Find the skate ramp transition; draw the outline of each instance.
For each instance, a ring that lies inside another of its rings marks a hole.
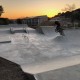
[[[55,34],[55,27],[53,26],[40,26],[35,30],[38,32],[45,35],[50,36],[54,36]]]
[[[27,69],[25,65],[23,66],[21,66],[24,72],[29,74],[32,75],[33,75],[34,79],[32,80],[77,80],[75,79],[79,80],[80,78],[79,69],[80,71],[80,63],[79,59],[80,61],[80,56],[76,56],[72,57],[69,57],[64,59],[64,57],[62,60],[58,61],[54,61],[48,62],[45,64],[45,63],[42,65],[43,64],[39,65],[40,64],[31,66],[30,65]]]

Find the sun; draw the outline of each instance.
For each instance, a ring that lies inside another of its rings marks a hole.
[[[43,14],[49,16],[47,17],[52,17],[59,13],[59,10],[55,9],[45,9],[43,12]]]
[[[52,17],[56,15],[57,14],[53,13],[50,12],[48,13],[47,14],[48,17]]]

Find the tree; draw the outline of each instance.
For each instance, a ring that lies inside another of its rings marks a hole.
[[[73,26],[74,28],[75,16],[75,15],[73,11],[74,11],[76,6],[74,5],[76,4],[69,5],[68,3],[64,9],[61,10],[66,13],[65,16],[70,18]]]
[[[17,20],[17,24],[22,24],[22,19],[17,19],[16,22]]]
[[[65,5],[67,6],[63,9],[61,10],[64,12],[69,12],[67,11],[71,12],[76,9],[74,8],[76,7],[75,4],[70,5],[68,4]]]
[[[0,18],[3,12],[4,11],[2,6],[0,4]]]

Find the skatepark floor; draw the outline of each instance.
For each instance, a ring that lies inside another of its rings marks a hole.
[[[47,31],[43,32],[46,34],[42,34],[38,33],[35,29],[28,28],[25,24],[24,26],[26,26],[27,33],[19,33],[11,34],[9,31],[9,30],[12,25],[9,25],[9,27],[4,26],[6,27],[0,29],[0,42],[3,42],[1,43],[0,44],[0,57],[4,58],[15,63],[20,65],[23,71],[26,72],[33,74],[39,73],[52,70],[58,69],[64,67],[66,67],[74,65],[80,64],[80,36],[79,38],[80,34],[80,30],[78,29],[74,30],[76,29],[67,30],[63,31],[65,32],[65,36],[61,36],[57,33],[56,32],[52,32],[53,34],[50,33],[48,29],[44,29]],[[4,42],[7,41],[12,41],[9,43],[3,43],[4,40]],[[17,26],[19,25],[15,25],[13,26]],[[21,26],[23,26],[22,24]],[[40,71],[39,69],[40,67]]]

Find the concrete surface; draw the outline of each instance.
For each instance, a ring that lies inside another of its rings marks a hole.
[[[45,36],[44,34],[40,34],[36,32],[36,30],[29,28],[27,28],[27,32],[29,33],[20,33],[12,34],[8,33],[4,34],[1,33],[0,36],[6,35],[5,36],[9,35],[8,36],[10,37],[11,43],[7,44],[0,44],[0,56],[11,61],[16,63],[20,65],[23,71],[27,73],[33,74],[37,80],[46,80],[44,79],[51,80],[67,80],[66,75],[67,77],[69,73],[72,76],[69,76],[68,80],[74,80],[76,77],[76,80],[80,80],[80,78],[78,72],[74,70],[74,71],[71,70],[73,70],[72,66],[74,67],[76,65],[80,64],[80,37],[80,32],[79,28],[78,30],[73,29],[71,30],[66,30],[64,31],[66,36],[61,36],[57,33],[54,31],[54,27],[53,29],[49,28],[44,28],[44,30]],[[72,72],[66,73],[67,69],[67,67],[69,67]],[[63,78],[58,74],[60,73],[64,76]],[[19,25],[15,25],[15,27],[19,27]],[[76,76],[74,79],[74,72]],[[37,77],[38,75],[42,77]],[[2,30],[5,32],[5,29]],[[62,71],[65,69],[65,72]],[[55,70],[59,70],[59,72],[57,71]],[[9,28],[8,28],[6,29],[11,29]],[[77,69],[77,67],[74,68]],[[54,75],[54,79],[53,77]],[[79,71],[79,68],[78,69]]]

